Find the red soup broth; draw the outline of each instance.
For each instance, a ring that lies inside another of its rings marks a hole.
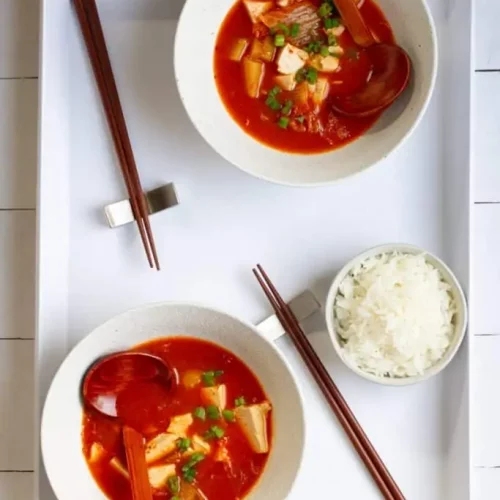
[[[257,378],[247,366],[238,357],[214,343],[190,337],[170,337],[165,339],[158,339],[136,347],[132,350],[153,354],[163,359],[178,371],[181,383],[173,394],[169,394],[157,384],[140,382],[131,385],[117,407],[120,415],[125,411],[128,425],[134,426],[148,440],[166,431],[172,417],[193,412],[198,407],[205,406],[200,397],[200,386],[187,388],[182,384],[184,374],[188,371],[208,372],[220,369],[224,373],[216,378],[216,384],[225,384],[227,391],[227,409],[234,409],[235,401],[243,396],[246,405],[269,401]],[[196,466],[197,474],[194,484],[211,500],[234,500],[243,498],[253,487],[261,475],[267,462],[268,453],[258,454],[253,451],[237,423],[225,421],[223,417],[216,421],[206,418],[205,422],[195,417],[188,430],[188,437],[195,435],[204,436],[214,424],[225,430],[222,439],[207,440],[211,446],[211,452]],[[129,480],[110,466],[110,459],[117,457],[122,464],[127,464],[121,436],[121,424],[119,420],[106,417],[90,409],[85,409],[83,415],[82,441],[84,454],[92,475],[104,493],[112,500],[132,500]],[[182,478],[181,466],[189,459],[175,452],[157,463],[176,463],[176,474]],[[224,444],[230,458],[230,462],[215,461],[214,455],[220,442]],[[104,449],[102,456],[98,461],[91,461],[91,446],[97,441]],[[172,494],[167,487],[152,491],[155,500],[172,498]],[[272,445],[272,412],[267,415],[268,438]]]
[[[258,141],[273,148],[291,153],[320,153],[338,148],[358,138],[376,122],[382,112],[363,118],[341,116],[332,110],[329,101],[336,96],[351,94],[360,89],[366,82],[371,69],[371,64],[361,48],[357,46],[346,28],[337,38],[336,43],[345,51],[339,57],[339,69],[333,73],[324,73],[318,72],[318,76],[327,77],[329,84],[328,94],[320,109],[293,109],[289,117],[290,125],[285,129],[279,126],[279,115],[266,104],[269,91],[276,87],[275,78],[278,74],[275,54],[273,62],[266,63],[259,98],[253,98],[247,94],[244,82],[242,63],[231,60],[228,55],[236,40],[247,39],[250,43],[255,39],[274,35],[261,23],[257,26],[253,24],[242,0],[238,0],[231,9],[225,18],[217,36],[214,57],[214,74],[219,94],[228,112],[243,130]],[[366,23],[373,34],[381,42],[394,43],[393,31],[383,13],[373,0],[365,0],[360,9]],[[287,99],[294,100],[294,92],[282,90],[277,98],[283,104]],[[297,4],[313,4],[317,9],[324,3],[320,0],[305,0]],[[295,122],[292,130],[293,118],[299,115],[303,126]],[[321,36],[324,43],[328,43],[323,32]],[[332,18],[340,19],[334,11]],[[274,4],[275,10],[280,8]],[[277,54],[281,48],[277,47]],[[246,49],[247,56],[250,49]]]

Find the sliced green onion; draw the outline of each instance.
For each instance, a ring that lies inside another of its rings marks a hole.
[[[183,478],[186,482],[191,483],[195,480],[197,473],[197,471],[193,468],[189,468],[184,471],[183,469]]]
[[[331,14],[333,10],[332,6],[328,3],[324,2],[319,8],[318,11],[318,15],[321,17],[327,17]]]
[[[285,35],[281,34],[276,34],[275,37],[274,41],[274,45],[277,47],[283,47],[285,44]]]
[[[328,47],[324,46],[322,48],[321,46],[320,54],[322,57],[326,57],[330,55],[330,53],[328,49]]]
[[[280,118],[278,121],[278,125],[280,128],[287,129],[288,127],[289,122],[289,118],[285,117],[280,117]]]
[[[313,68],[308,68],[306,76],[306,81],[307,79],[308,83],[312,84],[316,83],[318,76],[317,70]]]
[[[206,413],[209,419],[216,420],[220,418],[220,412],[218,407],[214,405],[209,405],[206,409]]]
[[[234,411],[225,409],[227,410],[223,410],[222,415],[226,421],[230,422],[234,422],[235,420],[235,416]]]
[[[283,115],[289,115],[292,109],[293,105],[293,101],[291,100],[287,100],[284,105],[281,111]]]
[[[180,497],[176,496],[174,496],[170,498],[172,499],[170,500],[181,500]]]
[[[241,396],[235,399],[235,407],[239,407],[245,405],[246,403],[244,396]]]
[[[284,35],[288,36],[290,32],[288,26],[283,23],[279,23],[274,27],[277,31],[281,31]]]
[[[202,380],[205,386],[210,387],[215,385],[216,383],[216,377],[217,377],[221,376],[224,372],[221,370],[217,370],[215,371],[212,370],[202,373]]]
[[[192,441],[188,438],[181,438],[176,441],[176,445],[178,449],[182,452],[183,452],[187,451],[190,446],[191,442]]]
[[[307,70],[304,68],[303,68],[297,72],[295,76],[295,81],[298,83],[302,83],[305,79]]]
[[[180,478],[176,475],[168,478],[167,483],[169,489],[172,494],[176,494],[180,492]]]
[[[324,26],[327,30],[328,29],[334,28],[340,26],[340,23],[339,19],[335,18],[328,18],[324,19]]]
[[[338,44],[337,37],[334,35],[330,33],[328,35],[328,45],[333,46]]]
[[[224,435],[225,433],[223,429],[218,426],[212,426],[204,435],[205,439],[209,440],[212,439],[221,439]]]
[[[274,97],[281,92],[281,88],[279,86],[275,86],[269,91],[269,95]]]
[[[321,47],[321,43],[318,41],[314,41],[316,42],[310,42],[305,48],[306,51],[310,53],[319,53]]]
[[[189,459],[181,468],[182,472],[184,472],[188,470],[193,468],[194,466],[206,458],[204,454],[199,452],[196,452],[191,455]]]
[[[274,96],[270,95],[269,95],[266,100],[265,103],[268,107],[275,111],[281,109],[281,105],[277,99]]]
[[[202,407],[197,407],[193,412],[193,416],[203,421],[205,421],[206,417],[206,412],[204,408]]]
[[[294,23],[291,25],[290,34],[292,37],[296,37],[300,32],[300,26],[298,23]]]

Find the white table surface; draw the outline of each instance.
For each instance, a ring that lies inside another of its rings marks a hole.
[[[33,432],[33,366],[36,193],[38,37],[38,0],[0,0],[0,150],[0,500],[28,500],[32,498],[34,458],[32,448]],[[500,377],[500,315],[496,314],[499,303],[496,287],[500,282],[500,172],[498,161],[500,157],[500,30],[497,23],[500,18],[500,0],[476,0],[476,22],[475,127],[474,237],[475,336],[473,346],[473,434],[475,453],[471,460],[474,466],[475,500],[498,500],[500,495],[500,393],[496,387]]]

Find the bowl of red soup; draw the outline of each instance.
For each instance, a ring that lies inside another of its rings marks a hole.
[[[291,490],[301,464],[304,442],[304,418],[302,400],[297,384],[286,361],[276,348],[252,326],[224,313],[212,309],[186,304],[158,304],[127,312],[98,327],[73,349],[61,366],[53,381],[45,402],[41,430],[41,446],[46,472],[58,500],[133,500],[131,477],[136,475],[124,445],[125,428],[140,434],[140,454],[147,471],[147,487],[153,500],[231,500],[252,499],[283,500]],[[175,383],[167,385],[164,380],[144,377],[147,370],[138,371],[129,363],[138,353],[144,354],[138,358],[159,360],[167,366]],[[113,388],[115,413],[103,414],[81,397],[82,386],[84,394],[102,392],[104,386]],[[127,362],[111,371],[109,362],[96,376],[96,362],[116,359],[114,353],[126,353]]]
[[[187,0],[178,27],[175,46],[175,72],[181,99],[194,125],[209,144],[224,158],[248,173],[264,179],[288,185],[307,186],[327,184],[360,172],[384,159],[408,137],[421,119],[431,97],[437,70],[437,43],[432,19],[425,0],[211,0]]]

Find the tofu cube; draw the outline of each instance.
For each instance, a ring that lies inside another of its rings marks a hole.
[[[167,432],[170,433],[175,434],[179,436],[185,437],[189,428],[193,422],[193,416],[189,413],[186,414],[175,416],[171,418]]]
[[[331,55],[324,57],[318,54],[311,58],[310,64],[316,69],[321,72],[330,73],[336,72],[340,65],[339,60],[337,57]]]
[[[151,440],[146,444],[145,454],[147,464],[152,463],[164,457],[173,452],[176,448],[176,442],[179,438],[179,436],[175,434],[167,433],[162,433],[157,436]]]
[[[286,75],[291,74],[295,74],[299,70],[304,67],[309,57],[308,53],[305,51],[288,43],[287,43],[280,52],[277,59],[278,72]]]
[[[148,473],[149,481],[152,487],[156,489],[163,488],[167,483],[168,478],[172,476],[176,475],[176,468],[174,464],[167,464],[155,466],[148,468]]]
[[[287,75],[279,75],[274,78],[275,81],[278,86],[284,90],[288,91],[292,91],[295,89],[296,85],[295,74],[289,74]]]
[[[236,423],[240,426],[252,449],[256,453],[268,453],[269,449],[267,426],[267,415],[271,409],[271,404],[266,401],[263,403],[237,407],[235,410]]]
[[[330,34],[336,37],[341,36],[345,30],[345,26],[343,24],[339,24],[341,25],[325,30],[328,36],[328,34]]]
[[[273,6],[273,2],[269,0],[264,1],[250,0],[243,0],[243,2],[251,19],[252,22],[255,23],[259,22],[260,16],[269,11]]]
[[[225,409],[227,402],[227,390],[225,384],[222,384],[211,387],[205,387],[201,389],[200,394],[202,402],[206,405],[215,405],[221,410]]]
[[[344,49],[339,45],[336,45],[328,47],[328,50],[330,54],[338,57],[343,55],[344,53]]]
[[[329,92],[329,83],[327,77],[319,77],[317,80],[312,93],[312,97],[313,103],[317,106],[321,106],[327,97]]]

